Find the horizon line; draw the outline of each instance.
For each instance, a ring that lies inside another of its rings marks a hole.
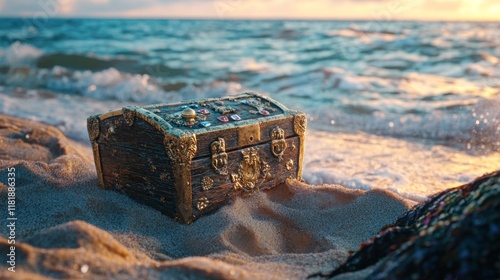
[[[464,23],[500,23],[500,19],[487,19],[483,20],[477,19],[386,19],[388,20],[380,19],[354,18],[292,18],[294,17],[286,18],[275,18],[271,17],[267,18],[231,18],[209,17],[143,17],[121,16],[92,16],[52,16],[47,19],[90,19],[113,20],[119,19],[124,20],[203,20],[226,21],[359,21],[372,22],[372,21],[379,22],[437,22]],[[0,15],[0,19],[30,19],[30,16],[18,15]]]

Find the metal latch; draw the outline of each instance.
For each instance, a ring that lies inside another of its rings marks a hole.
[[[260,127],[260,123],[255,123],[257,124],[245,125],[247,126],[238,127],[238,146],[245,146],[253,144],[259,142],[261,138]]]

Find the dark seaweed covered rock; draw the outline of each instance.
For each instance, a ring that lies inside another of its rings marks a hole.
[[[470,183],[457,188],[448,189],[433,196],[427,201],[417,205],[399,217],[396,222],[383,228],[379,234],[367,242],[342,265],[328,275],[318,274],[312,276],[333,277],[344,273],[359,271],[370,266],[374,266],[366,278],[371,279],[500,279],[500,170],[496,172],[483,176]]]

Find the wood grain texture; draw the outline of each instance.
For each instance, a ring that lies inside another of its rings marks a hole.
[[[171,217],[176,217],[175,203],[176,193],[174,185],[174,177],[172,173],[172,167],[167,158],[163,144],[164,135],[143,120],[136,118],[132,126],[128,125],[121,116],[114,116],[100,122],[101,135],[98,140],[104,184],[106,188],[121,192],[140,202],[148,205]]]

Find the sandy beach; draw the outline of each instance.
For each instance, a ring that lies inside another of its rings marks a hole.
[[[269,191],[258,193],[246,199],[237,199],[219,211],[188,226],[179,224],[167,217],[118,193],[99,189],[90,149],[68,139],[55,128],[38,123],[2,116],[0,120],[1,127],[0,166],[4,177],[9,167],[14,167],[18,179],[16,191],[17,238],[16,243],[16,277],[2,269],[2,277],[9,279],[43,279],[51,277],[99,279],[158,278],[164,277],[189,278],[195,277],[238,279],[300,279],[314,272],[326,270],[346,260],[348,254],[373,235],[384,225],[392,222],[413,203],[388,191],[381,190],[361,191],[334,185],[312,186],[298,182],[279,186]],[[8,249],[7,237],[1,237],[1,250]],[[7,197],[7,186],[2,185],[1,194],[4,201]],[[7,262],[2,255],[2,267]]]

